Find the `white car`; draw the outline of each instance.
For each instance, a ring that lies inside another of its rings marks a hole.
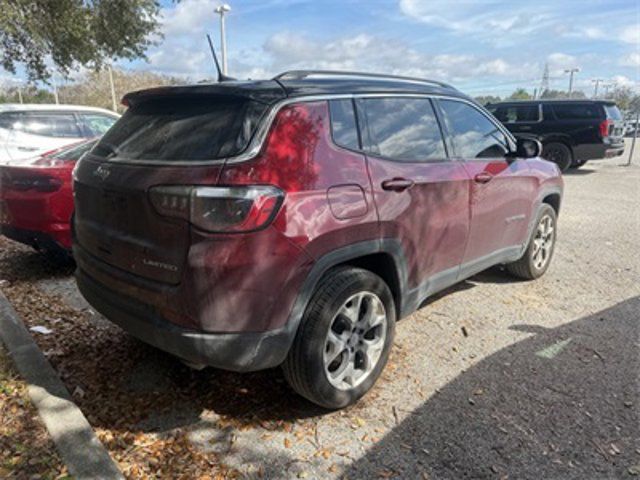
[[[30,104],[0,104],[0,164],[12,161],[33,157],[54,149],[83,140],[103,135],[120,116],[115,113],[104,109],[84,106],[70,105]]]

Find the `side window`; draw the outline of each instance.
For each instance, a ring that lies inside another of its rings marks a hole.
[[[80,115],[84,127],[87,131],[88,135],[95,136],[100,136],[104,134],[115,122],[116,118],[105,115],[95,114],[89,114],[81,113]]]
[[[365,98],[362,102],[371,144],[367,149],[372,153],[388,158],[400,161],[414,162],[429,161],[441,161],[447,158],[440,128],[430,100],[425,98]]]
[[[18,121],[20,117],[20,114],[16,112],[7,112],[0,114],[0,128],[11,130],[15,128],[15,125]]]
[[[556,117],[560,120],[584,120],[599,119],[601,116],[601,111],[598,105],[594,104],[588,104],[554,104],[552,107]]]
[[[79,130],[74,116],[70,113],[36,113],[26,112],[23,116],[20,122],[16,125],[16,129],[29,134],[53,137],[61,137],[78,138],[82,136]]]
[[[536,122],[540,120],[539,109],[539,105],[515,105],[511,106],[503,106],[493,109],[494,116],[500,121],[504,123]]]
[[[331,100],[329,104],[331,119],[331,125],[333,141],[338,145],[350,149],[360,149],[354,109],[352,100],[346,99],[344,100]]]
[[[515,122],[536,122],[540,120],[540,112],[539,105],[535,104],[533,105],[521,105],[513,107],[515,111]]]
[[[499,128],[485,115],[469,104],[452,100],[439,100],[444,116],[444,120],[450,135],[457,156],[465,159],[482,158],[495,158],[504,157],[509,150],[509,141]]]

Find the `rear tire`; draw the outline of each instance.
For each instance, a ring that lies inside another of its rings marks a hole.
[[[331,409],[338,409],[353,404],[369,391],[379,377],[387,362],[394,336],[396,315],[393,297],[389,288],[380,277],[366,270],[350,267],[341,267],[327,273],[320,282],[306,309],[289,354],[283,365],[284,375],[290,385],[298,394],[319,405]]]
[[[518,260],[505,266],[508,272],[517,277],[528,280],[532,280],[538,278],[544,274],[549,267],[555,247],[557,222],[557,215],[554,209],[548,204],[542,204],[538,212],[535,225],[526,250],[523,256]]]
[[[545,159],[557,164],[561,172],[566,172],[570,167],[572,163],[572,152],[570,148],[563,143],[557,142],[554,142],[544,145],[542,157]]]

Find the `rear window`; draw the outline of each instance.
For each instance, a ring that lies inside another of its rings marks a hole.
[[[333,141],[338,145],[350,149],[358,149],[360,148],[353,104],[352,100],[334,100],[329,102],[330,108]]]
[[[30,134],[44,136],[62,138],[79,138],[83,136],[79,129],[75,118],[72,113],[56,113],[24,112],[18,122],[14,124],[14,128],[19,131]]]
[[[607,117],[608,118],[614,120],[622,120],[622,116],[620,111],[616,105],[606,105],[604,106]]]
[[[115,157],[138,160],[174,160],[201,161],[224,158],[238,154],[246,148],[266,107],[260,103],[228,96],[222,97],[208,96],[171,98],[157,98],[133,105],[107,132],[91,153],[106,158]]]
[[[554,104],[552,107],[556,117],[560,120],[581,120],[598,119],[602,117],[602,113],[601,106],[597,104],[589,103],[587,104]]]
[[[536,122],[540,120],[540,110],[538,105],[515,105],[511,106],[505,106],[491,107],[491,111],[497,119],[504,123]]]
[[[366,149],[372,153],[393,160],[411,162],[442,161],[447,159],[444,144],[439,125],[430,100],[423,98],[395,98],[382,98],[364,99],[362,103],[369,131],[370,144]]]

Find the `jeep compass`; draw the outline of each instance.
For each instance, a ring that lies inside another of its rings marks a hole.
[[[430,295],[494,265],[504,264],[509,272],[524,279],[536,279],[548,269],[553,254],[563,185],[557,165],[539,158],[540,144],[534,139],[515,140],[509,131],[488,112],[452,86],[428,80],[344,72],[291,71],[269,80],[155,88],[127,94],[122,101],[129,109],[77,165],[74,174],[76,208],[73,239],[79,289],[98,311],[129,333],[190,363],[244,372],[281,366],[294,391],[328,409],[352,405],[373,386],[388,360],[397,320],[414,312]]]

